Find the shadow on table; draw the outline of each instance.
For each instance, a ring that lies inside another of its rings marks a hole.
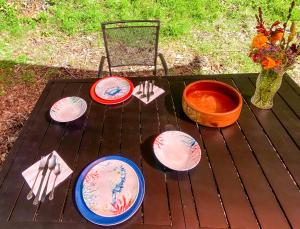
[[[153,135],[149,137],[141,144],[141,150],[142,156],[144,160],[147,164],[156,169],[162,172],[172,172],[172,170],[168,168],[161,164],[155,156],[154,152],[153,151],[153,143],[157,135]],[[172,126],[171,128],[173,128]]]
[[[49,80],[56,79],[76,79],[97,78],[97,70],[77,69],[76,68],[64,67],[48,66],[19,63],[15,61],[5,60],[0,60],[0,110],[7,110],[7,113],[13,114],[13,117],[8,115],[0,117],[0,123],[5,123],[0,133],[0,140],[2,140],[2,145],[0,148],[0,157],[7,154],[14,142],[8,139],[16,139],[16,135],[22,127],[32,108]],[[169,68],[169,75],[186,75],[201,74],[201,71],[203,64],[197,56],[193,61],[185,65]],[[153,74],[152,70],[126,71],[129,70],[125,68],[120,72],[112,72],[115,74],[131,77],[139,77],[148,76]],[[17,100],[22,104],[19,106],[12,106],[8,105]],[[158,74],[160,77],[163,73],[163,69],[158,69]],[[4,160],[0,160],[0,167],[3,161]],[[99,68],[95,65],[95,69]],[[18,111],[14,108],[18,107]],[[50,117],[46,117],[48,121]]]

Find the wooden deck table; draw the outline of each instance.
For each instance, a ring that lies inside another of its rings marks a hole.
[[[188,76],[156,78],[156,84],[167,91],[147,106],[134,97],[120,105],[106,106],[93,102],[89,95],[90,87],[96,79],[78,80],[54,80],[49,82],[37,103],[12,149],[0,172],[0,228],[18,229],[65,228],[100,228],[85,220],[77,211],[73,197],[73,188],[79,174],[88,163],[105,155],[118,154],[133,160],[141,169],[145,179],[146,193],[141,209],[129,220],[117,228],[191,228],[300,228],[300,88],[287,77],[284,78],[282,86],[274,100],[274,107],[270,110],[260,110],[252,106],[249,101],[254,89],[256,74],[242,74],[240,75]],[[238,122],[226,128],[217,129],[200,126],[188,119],[182,111],[181,98],[185,85],[199,79],[215,79],[234,85],[240,91],[244,98],[243,108]],[[167,170],[158,163],[153,156],[152,145],[153,138],[159,133],[165,130],[166,124],[171,124],[177,129],[188,133],[198,141],[202,150],[202,158],[198,166],[189,172],[176,172]],[[30,189],[20,173],[42,156],[49,153],[55,149],[75,172],[56,189],[54,201],[47,200],[37,207],[25,198]],[[54,102],[63,97],[76,95],[84,98],[88,104],[87,113],[78,120],[65,124],[56,123],[49,118],[49,109]],[[136,85],[146,78],[132,78],[132,82]]]

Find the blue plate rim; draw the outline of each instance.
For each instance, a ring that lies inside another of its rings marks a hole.
[[[83,171],[80,174],[77,180],[75,187],[75,201],[78,209],[84,218],[95,224],[105,226],[117,225],[125,221],[130,218],[134,215],[141,205],[143,201],[145,192],[145,183],[143,175],[139,168],[134,162],[129,159],[122,156],[114,155],[109,156],[105,156],[95,160],[85,167]],[[82,184],[85,177],[88,172],[96,165],[101,162],[108,160],[119,160],[128,164],[133,168],[137,175],[139,182],[139,191],[138,196],[130,209],[118,216],[114,217],[106,217],[98,215],[91,211],[86,205],[82,197]]]

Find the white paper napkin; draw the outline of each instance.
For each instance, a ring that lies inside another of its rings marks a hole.
[[[56,156],[56,161],[61,164],[60,165],[61,172],[57,177],[55,184],[55,188],[56,187],[66,179],[73,172],[65,162],[58,154],[56,151],[51,152]],[[22,172],[22,175],[25,179],[30,188],[32,188],[35,179],[37,175],[40,162],[40,160]],[[54,170],[53,169],[50,175],[48,184],[46,192],[47,195],[51,192],[55,178]],[[42,178],[42,171],[40,171],[39,175],[38,175],[36,183],[35,183],[33,191],[34,195],[36,195]],[[43,182],[39,198],[40,201],[41,197],[41,196],[45,188],[48,176],[49,176],[50,170],[48,169]],[[42,159],[46,161],[50,154],[48,154]]]
[[[154,95],[151,95],[148,102],[147,101],[147,96],[143,98],[141,98],[139,97],[143,94],[137,94],[137,92],[138,92],[140,88],[139,87],[141,86],[137,85],[134,89],[133,91],[133,95],[142,101],[146,104],[150,103],[152,101],[165,92],[163,89],[157,86],[154,86],[153,89]],[[144,84],[146,84],[145,87],[145,94],[147,94],[147,83]],[[151,91],[151,87],[149,84],[149,92]],[[142,85],[141,87],[141,92],[142,90]]]

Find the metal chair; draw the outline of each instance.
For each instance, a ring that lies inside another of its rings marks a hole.
[[[163,66],[165,75],[168,75],[168,70],[166,62],[162,54],[158,52],[158,43],[160,24],[160,20],[131,20],[129,21],[121,21],[101,23],[105,48],[106,52],[106,56],[102,56],[100,62],[98,74],[98,78],[101,76],[105,59],[107,59],[109,71],[109,74],[112,75],[112,70],[110,68],[122,66],[154,66],[154,74],[156,77],[157,71],[157,55],[160,59]]]

